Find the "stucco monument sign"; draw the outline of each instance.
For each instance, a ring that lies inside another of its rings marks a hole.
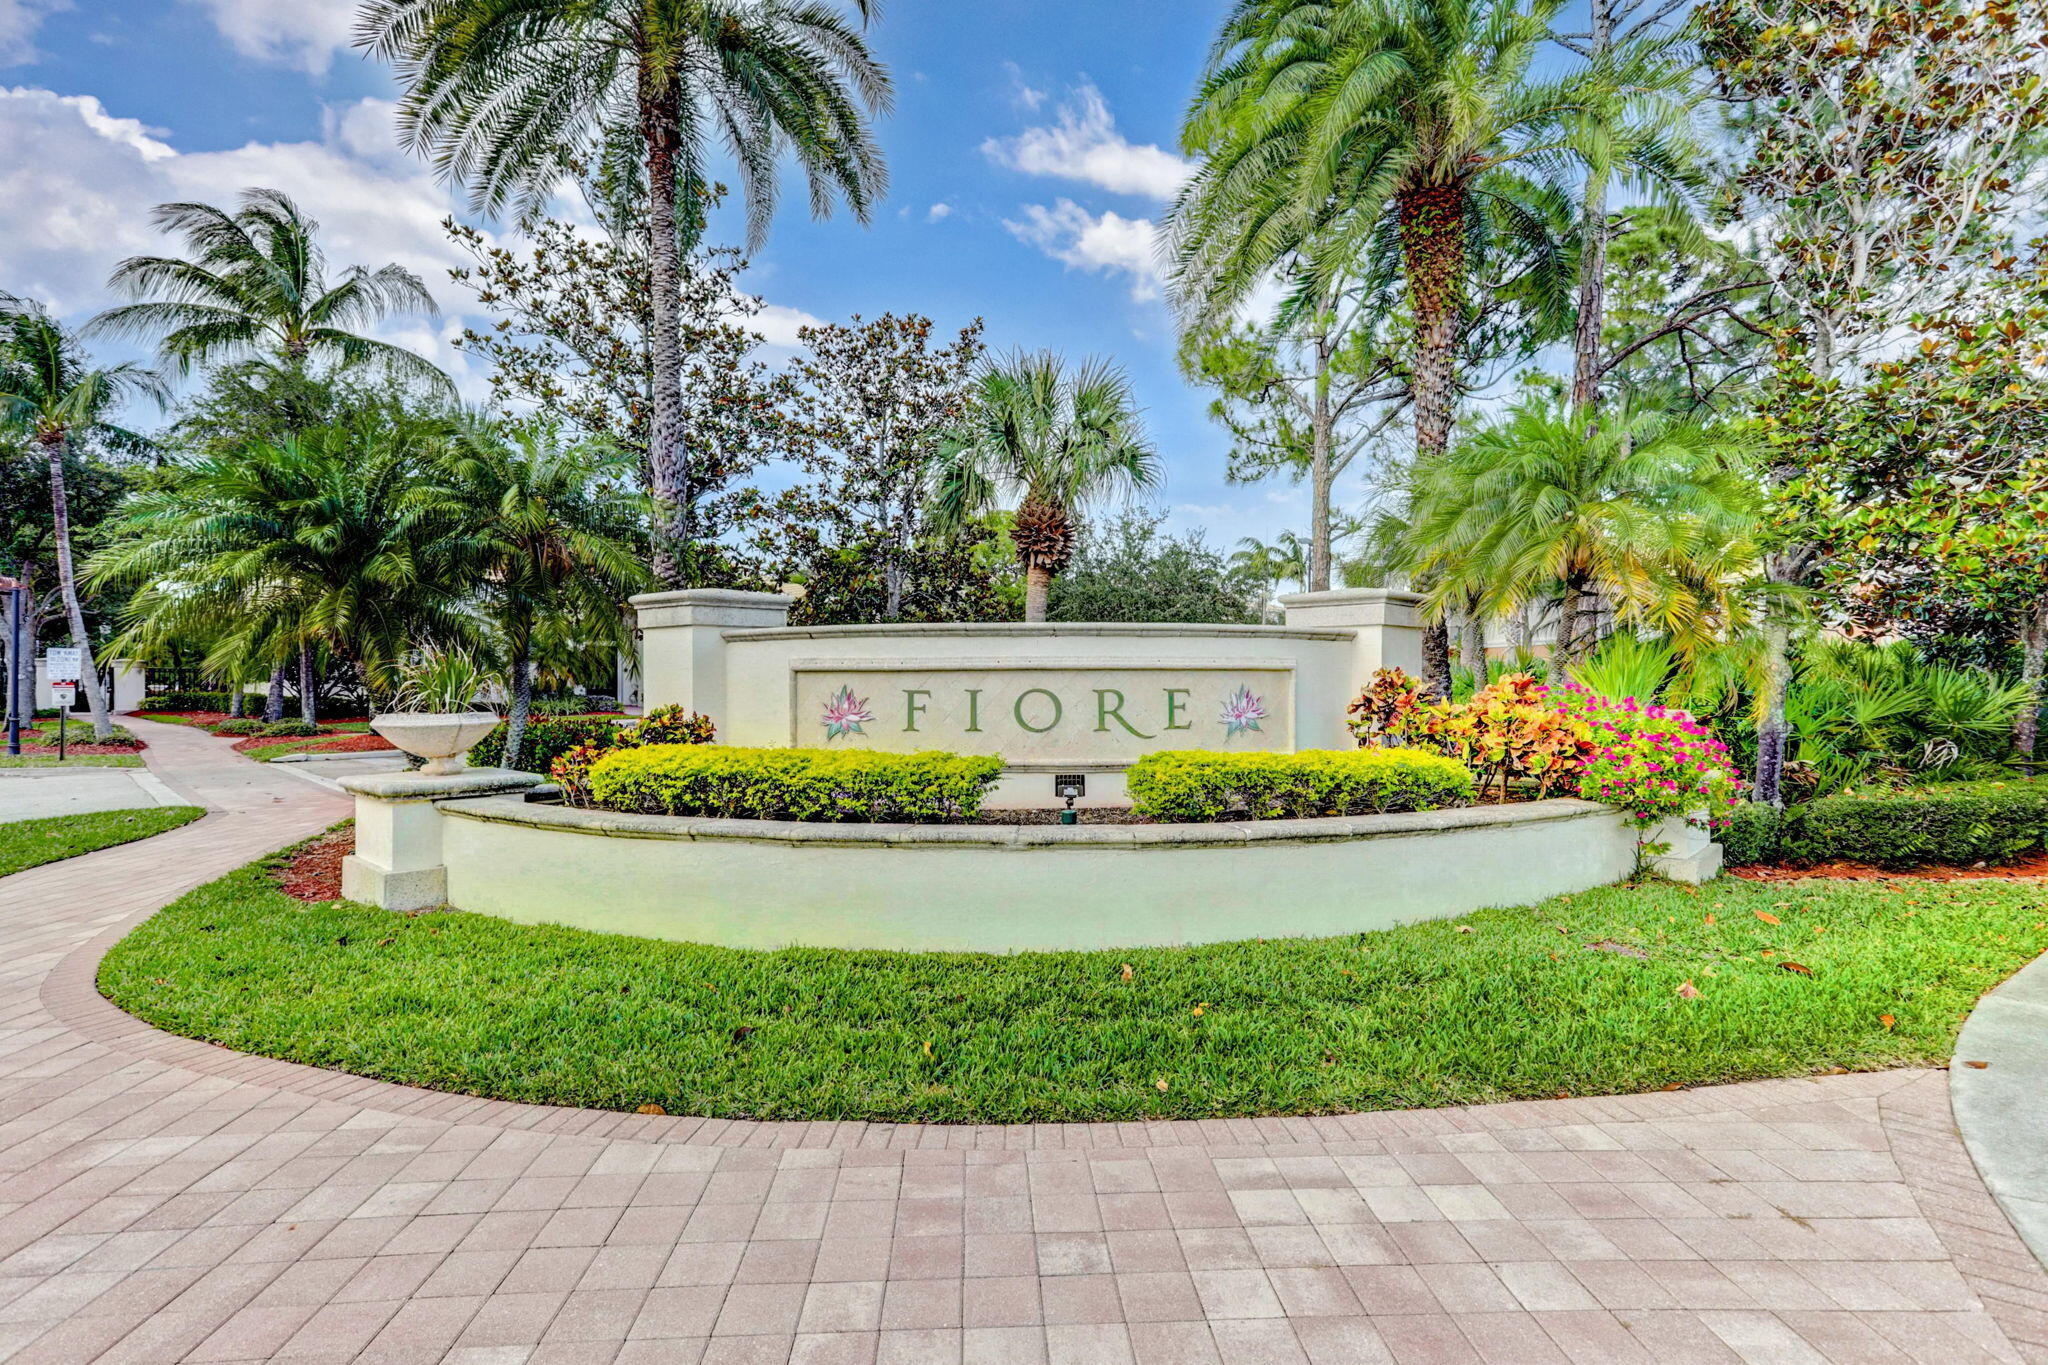
[[[1057,805],[1049,773],[1081,772],[1090,778],[1084,805],[1123,804],[1122,771],[1143,754],[1162,749],[1287,752],[1298,748],[1351,747],[1344,710],[1376,667],[1421,664],[1415,596],[1385,589],[1301,595],[1286,599],[1286,626],[1143,625],[1114,623],[791,627],[785,624],[792,599],[776,594],[693,590],[636,597],[646,706],[681,704],[713,717],[722,742],[747,745],[949,751],[1001,755],[1009,768],[994,805]]]

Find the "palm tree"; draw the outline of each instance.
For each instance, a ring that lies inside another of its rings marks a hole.
[[[253,362],[302,375],[311,361],[378,369],[398,379],[422,381],[451,392],[449,380],[437,367],[405,348],[363,336],[360,330],[398,312],[436,313],[435,303],[415,274],[394,263],[373,270],[352,265],[332,285],[317,237],[318,225],[279,190],[247,189],[235,213],[202,203],[166,203],[153,212],[155,227],[184,237],[190,257],[136,256],[123,261],[112,274],[109,285],[140,301],[103,312],[89,327],[111,335],[156,340],[163,360],[182,374],[198,366]]]
[[[1405,539],[1412,564],[1431,573],[1433,606],[1493,616],[1554,593],[1559,603],[1554,658],[1562,665],[1578,660],[1597,642],[1592,614],[1604,603],[1622,619],[1664,635],[1682,650],[1695,650],[1727,636],[1740,623],[1742,586],[1754,575],[1759,498],[1746,444],[1725,429],[1672,421],[1660,414],[1619,412],[1590,432],[1569,409],[1528,403],[1414,473]]]
[[[1260,593],[1259,607],[1262,617],[1269,607],[1271,598],[1280,583],[1291,581],[1306,587],[1310,574],[1308,545],[1293,531],[1281,531],[1271,545],[1249,536],[1241,539],[1229,562],[1232,568],[1258,584]]]
[[[1404,280],[1413,330],[1411,377],[1417,455],[1427,460],[1449,447],[1458,389],[1457,362],[1468,309],[1472,242],[1488,225],[1523,234],[1539,256],[1552,252],[1545,226],[1569,200],[1565,182],[1583,143],[1570,120],[1593,111],[1603,92],[1604,68],[1579,67],[1551,80],[1530,75],[1561,0],[1238,0],[1219,37],[1183,134],[1188,149],[1206,158],[1174,204],[1170,233],[1175,291],[1185,310],[1211,317],[1237,307],[1276,276],[1298,281],[1296,293],[1315,298],[1360,270],[1397,269]],[[1614,151],[1655,175],[1658,148],[1631,140]]]
[[[679,587],[695,529],[684,485],[681,331],[682,256],[701,236],[713,139],[720,139],[737,163],[748,206],[750,246],[760,245],[776,202],[778,155],[789,149],[806,175],[813,213],[823,216],[841,198],[863,223],[886,188],[886,172],[868,120],[889,106],[891,82],[856,29],[826,0],[364,0],[358,44],[395,64],[408,88],[399,112],[402,138],[452,179],[467,183],[478,208],[496,211],[516,196],[532,207],[587,164],[645,199],[653,312],[650,473],[662,514],[654,561],[661,581]],[[864,23],[875,0],[855,0]]]
[[[643,573],[631,533],[636,510],[619,490],[632,475],[633,461],[609,450],[560,443],[555,430],[528,426],[504,432],[479,423],[453,442],[442,461],[441,477],[424,492],[420,504],[472,581],[480,583],[482,601],[498,635],[510,684],[503,766],[516,766],[532,701],[536,662],[550,641],[572,636],[585,647],[619,647],[629,642],[622,603],[643,585]]]
[[[72,638],[82,657],[81,673],[97,738],[111,735],[111,716],[84,621],[74,564],[66,471],[72,443],[85,438],[141,446],[142,438],[107,421],[108,415],[131,396],[164,397],[159,377],[130,363],[94,368],[73,339],[38,305],[0,294],[0,429],[11,429],[38,448],[48,463],[60,592]]]
[[[1162,481],[1158,456],[1143,433],[1141,416],[1125,374],[1113,365],[1092,359],[1069,373],[1062,358],[1050,352],[1013,355],[984,367],[965,427],[942,457],[936,480],[934,519],[943,528],[956,528],[1007,499],[1017,500],[1012,536],[1026,579],[1025,621],[1046,620],[1051,581],[1071,560],[1076,544],[1075,515],[1091,502],[1152,490]]]
[[[252,663],[274,666],[327,654],[352,664],[373,698],[388,693],[407,654],[424,644],[468,644],[475,630],[465,608],[473,583],[448,540],[421,515],[421,488],[433,479],[447,436],[445,424],[379,408],[277,443],[260,443],[187,466],[177,477],[136,496],[89,571],[93,582],[134,591],[125,613],[126,630],[142,637],[170,635],[188,620],[221,623],[205,667],[239,676]]]

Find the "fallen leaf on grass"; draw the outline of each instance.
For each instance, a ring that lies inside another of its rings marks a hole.
[[[1803,976],[1810,977],[1814,974],[1810,968],[1802,964],[1786,959],[1778,964],[1781,969]]]
[[[932,1045],[930,1040],[925,1040],[922,1045],[922,1049],[924,1056],[928,1058],[932,1057],[933,1053]]]
[[[661,1116],[666,1114],[664,1107],[658,1104],[649,1103],[639,1106],[635,1112],[642,1115]]]
[[[1781,920],[1774,915],[1766,911],[1758,910],[1753,913],[1760,921],[1774,926],[1781,924]]]
[[[1694,999],[1699,997],[1701,993],[1691,979],[1687,979],[1678,986],[1675,993],[1682,999]]]
[[[1207,1002],[1200,1002],[1193,1009],[1192,1014],[1199,1017],[1204,1014],[1207,1007]]]
[[[732,1043],[737,1044],[745,1042],[756,1030],[756,1026],[737,1026],[731,1032]]]
[[[1165,1093],[1169,1091],[1170,1085],[1166,1078],[1162,1077],[1155,1080],[1154,1084],[1156,1089],[1161,1093]]]
[[[1134,971],[1132,965],[1128,963],[1121,964],[1120,979],[1124,981],[1129,981],[1133,979]]]
[[[1704,925],[1707,927],[1714,927],[1716,923],[1716,917],[1711,913],[1704,915]]]
[[[1879,1021],[1883,1028],[1890,1030],[1894,1028],[1896,1020],[1894,1015],[1887,1013],[1879,1016]]]
[[[1455,932],[1469,934],[1474,932],[1470,926],[1462,925],[1454,926]]]

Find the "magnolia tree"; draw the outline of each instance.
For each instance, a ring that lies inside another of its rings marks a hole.
[[[2021,646],[2022,680],[2032,700],[2015,721],[2015,749],[2032,760],[2048,634],[2048,268],[2046,260],[2028,277],[2016,275],[1982,291],[1959,314],[1917,324],[1918,341],[1905,355],[1873,365],[1869,380],[1852,394],[1817,392],[1792,399],[1797,428],[1822,437],[1807,448],[1804,467],[1785,485],[1785,514],[1826,550],[1824,570],[1866,614],[1905,622],[1960,610],[2002,621]]]
[[[654,385],[652,284],[644,247],[634,231],[595,237],[561,221],[533,217],[524,223],[526,249],[514,250],[451,218],[444,228],[475,262],[450,274],[498,316],[491,328],[466,330],[459,346],[489,364],[492,397],[519,408],[534,407],[638,457],[643,481],[664,507],[661,555],[683,582],[699,583],[731,577],[715,541],[736,513],[737,485],[778,451],[787,383],[751,357],[763,340],[748,324],[762,305],[735,284],[745,264],[735,250],[707,249],[682,258],[675,345],[683,382],[675,413],[682,440],[663,474],[651,461]]]
[[[1780,487],[1799,477],[1809,448],[1826,436],[1806,423],[1826,415],[1870,362],[1883,358],[1916,316],[1941,311],[1997,246],[2014,187],[2048,111],[2042,92],[2048,49],[2040,7],[2001,0],[1714,0],[1698,14],[1721,95],[1741,106],[1748,153],[1731,182],[1729,206],[1785,309],[1767,417],[1781,457],[1773,472]],[[1757,798],[1778,805],[1787,744],[1790,625],[1775,612],[1764,627],[1767,670],[1756,772]],[[1781,587],[1806,581],[1820,549],[1810,525],[1791,525],[1766,561],[1766,578]]]

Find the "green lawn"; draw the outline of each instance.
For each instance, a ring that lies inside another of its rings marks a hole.
[[[206,811],[197,806],[170,806],[24,820],[0,824],[0,876],[163,833],[199,819]]]
[[[2048,945],[2040,887],[2017,883],[1750,883],[1605,889],[1527,907],[1348,938],[1241,943],[1195,948],[1007,956],[724,950],[506,922],[452,911],[407,917],[348,903],[305,905],[278,892],[267,869],[253,866],[196,891],[147,922],[106,957],[99,985],[114,1001],[162,1028],[239,1049],[411,1084],[523,1101],[739,1117],[983,1122],[1314,1113],[1652,1090],[1665,1086],[1944,1062],[1971,1003]]]
[[[147,766],[140,754],[104,754],[69,756],[61,762],[57,755],[31,755],[9,756],[0,751],[0,768],[100,767],[105,768],[141,768]]]

